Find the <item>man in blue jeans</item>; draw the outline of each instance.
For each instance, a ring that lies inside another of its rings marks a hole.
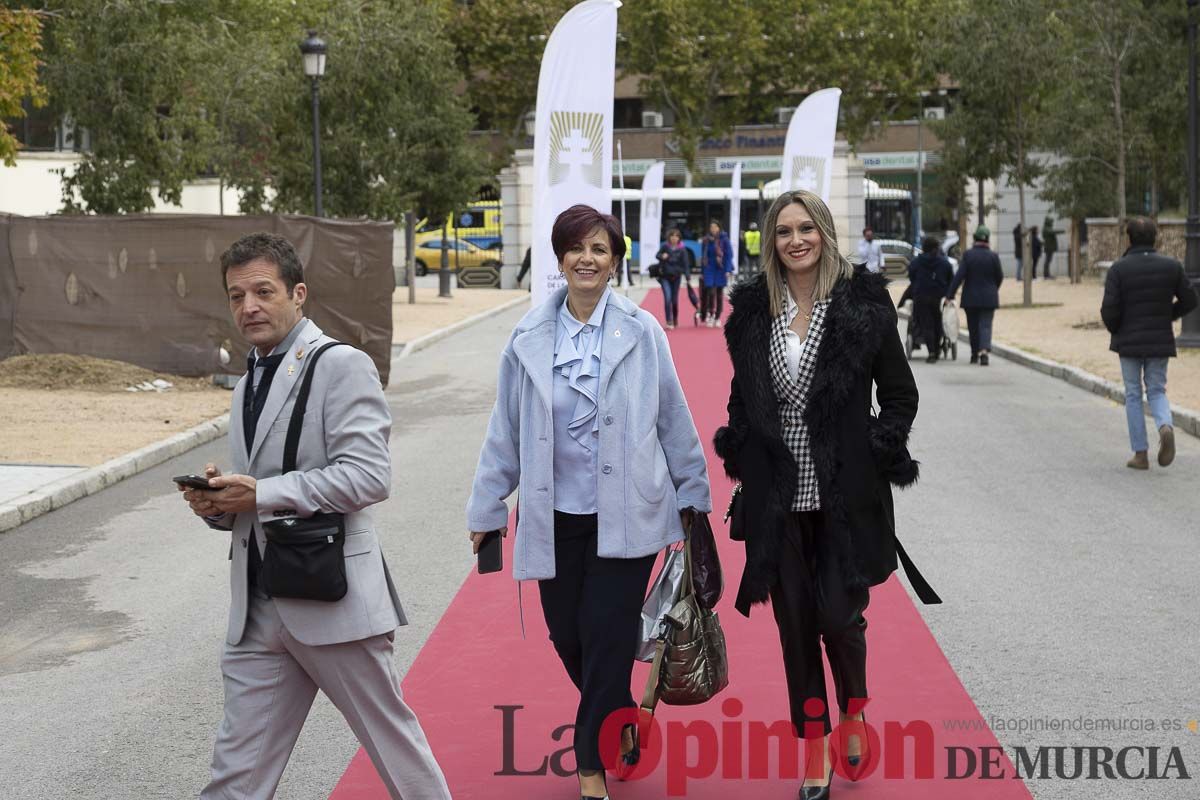
[[[1101,311],[1103,322],[1111,334],[1110,350],[1119,353],[1125,388],[1125,407],[1133,456],[1127,463],[1128,468],[1149,470],[1148,447],[1142,399],[1143,385],[1159,435],[1158,465],[1166,467],[1174,460],[1175,444],[1170,406],[1166,393],[1168,359],[1177,355],[1172,323],[1197,307],[1198,299],[1179,261],[1156,252],[1157,225],[1146,216],[1129,219],[1126,229],[1131,247],[1108,271]]]

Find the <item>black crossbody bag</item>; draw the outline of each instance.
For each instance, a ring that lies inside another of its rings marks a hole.
[[[345,518],[343,512],[317,513],[310,517],[275,520],[261,524],[266,540],[265,551],[258,584],[272,597],[300,599],[334,602],[344,597],[348,589],[344,558]],[[283,462],[283,474],[296,470],[296,460],[304,416],[316,364],[321,354],[330,348],[346,343],[334,342],[325,345],[313,352],[294,405],[285,442]]]

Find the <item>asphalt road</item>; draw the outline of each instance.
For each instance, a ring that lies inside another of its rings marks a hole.
[[[1193,781],[1028,780],[1034,798],[1195,798],[1200,795],[1200,732],[1131,730],[1147,719],[1188,721],[1200,717],[1197,604],[1200,441],[1182,435],[1176,465],[1142,474],[1128,470],[1123,410],[1116,404],[996,358],[989,368],[967,366],[964,356],[958,363],[912,364],[922,393],[912,450],[923,466],[920,484],[896,496],[900,536],[946,604],[921,610],[948,658],[1004,746],[1162,746],[1179,746]],[[198,524],[177,497],[169,478],[213,459],[226,463],[224,442],[210,445],[0,536],[0,799],[193,797],[206,780],[211,743],[222,710],[218,661],[227,611],[227,538]],[[388,395],[393,411],[394,495],[377,512],[384,546],[412,623],[397,636],[397,666],[405,671],[474,562],[466,542],[462,512],[494,393],[498,352],[523,309],[515,309],[436,344],[397,365]],[[335,710],[320,696],[281,786],[280,798],[324,798],[358,746]],[[1109,730],[1007,730],[1022,725],[1049,728],[1054,722]]]
[[[221,715],[222,697],[219,662],[228,608],[228,537],[203,527],[178,496],[169,477],[198,470],[208,459],[227,465],[227,443],[220,440],[0,536],[0,717],[4,740],[0,748],[0,798],[17,800],[182,798],[196,795],[207,779],[212,740]],[[485,321],[397,363],[387,395],[392,409],[393,493],[376,511],[381,540],[411,622],[396,638],[397,665],[403,675],[473,564],[463,511],[494,396],[499,353],[523,307]],[[333,705],[319,696],[279,790],[280,798],[326,798],[358,746]]]

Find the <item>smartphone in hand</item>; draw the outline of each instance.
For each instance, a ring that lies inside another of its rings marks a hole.
[[[202,490],[214,490],[209,484],[209,479],[204,476],[194,475],[175,476],[172,480],[179,485],[188,488]]]
[[[500,530],[494,530],[486,533],[480,544],[478,552],[478,573],[483,574],[502,571],[502,538]]]

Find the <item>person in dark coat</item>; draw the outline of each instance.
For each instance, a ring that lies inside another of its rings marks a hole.
[[[1021,281],[1023,277],[1023,247],[1022,226],[1019,221],[1012,231],[1016,264],[1016,280]]]
[[[1175,453],[1173,423],[1166,387],[1168,360],[1177,355],[1173,322],[1197,308],[1198,298],[1179,261],[1156,252],[1157,225],[1146,216],[1129,219],[1126,229],[1131,247],[1109,268],[1101,310],[1102,320],[1111,334],[1110,349],[1119,354],[1125,389],[1125,406],[1131,446],[1134,454],[1126,466],[1141,470],[1149,469],[1143,400],[1143,387],[1159,434],[1158,465],[1165,467],[1172,463]]]
[[[662,288],[664,297],[666,329],[674,329],[678,324],[679,289],[681,278],[688,272],[689,256],[686,248],[682,242],[682,235],[678,228],[673,228],[668,232],[667,239],[656,255],[658,272],[657,277]]]
[[[723,231],[718,220],[710,221],[709,232],[703,239],[703,272],[704,290],[706,294],[706,324],[710,327],[720,327],[723,309],[724,291],[727,284],[727,275],[733,272],[734,268],[731,243],[727,233]]]
[[[946,300],[953,300],[961,284],[963,292],[961,305],[967,316],[971,352],[970,363],[987,366],[991,344],[994,313],[999,306],[999,288],[1004,278],[999,258],[989,247],[990,230],[981,224],[974,233],[974,246],[963,255],[957,272],[946,295]]]
[[[953,270],[948,260],[940,251],[940,243],[936,237],[928,236],[922,240],[922,251],[909,264],[908,272],[913,303],[913,320],[928,351],[927,363],[935,363],[939,360],[942,331],[940,304],[945,297],[953,278]]]
[[[1031,249],[1031,279],[1037,279],[1037,268],[1042,252],[1042,243],[1037,226],[1030,227]]]
[[[1051,270],[1054,256],[1058,249],[1058,243],[1057,234],[1065,231],[1054,229],[1054,221],[1052,215],[1048,214],[1045,218],[1042,230],[1043,246],[1045,257],[1043,268],[1043,275],[1044,279],[1054,279]]]
[[[918,466],[905,447],[918,405],[918,391],[897,332],[897,316],[884,275],[853,268],[839,251],[833,217],[820,197],[806,190],[782,193],[765,216],[761,272],[734,287],[725,335],[734,370],[728,404],[729,422],[715,433],[714,445],[728,475],[741,483],[730,536],[746,541],[746,564],[737,593],[735,609],[749,617],[752,605],[771,601],[781,639],[792,721],[800,735],[813,739],[831,731],[821,651],[822,639],[833,676],[844,733],[862,718],[863,699],[867,697],[865,617],[870,587],[881,583],[895,570],[898,553],[924,602],[941,602],[911,565],[895,537],[891,484],[908,487],[918,479]],[[831,772],[827,749],[824,775],[807,774],[801,799],[827,798]],[[849,734],[838,751],[854,769],[866,755],[865,737]],[[872,384],[880,407],[876,415],[872,408]]]

